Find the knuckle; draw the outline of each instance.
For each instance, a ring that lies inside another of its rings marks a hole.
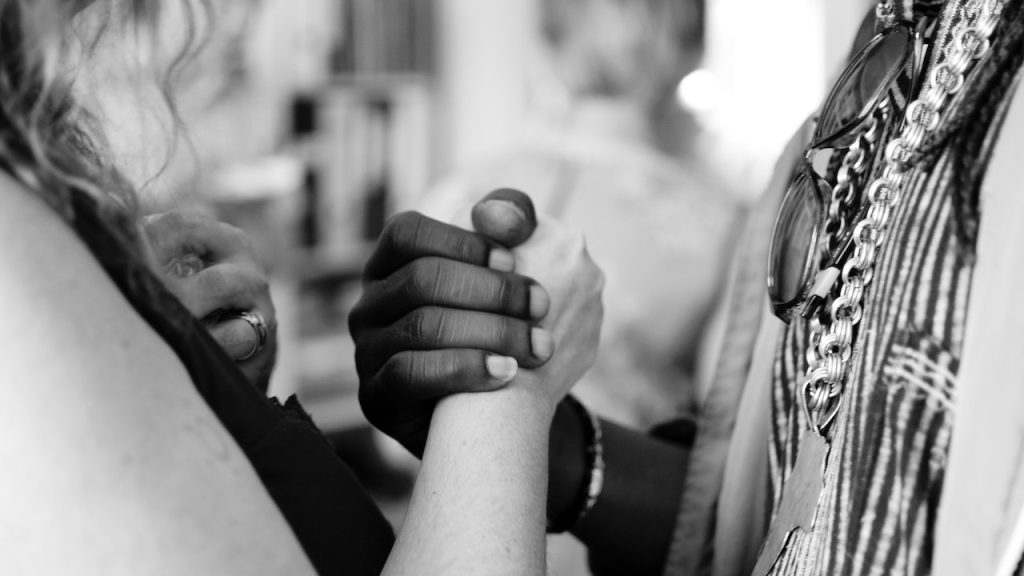
[[[423,346],[441,341],[443,327],[443,315],[440,309],[433,307],[421,307],[409,314],[405,323],[403,336],[415,345]]]
[[[378,379],[385,388],[391,390],[400,389],[406,386],[414,380],[415,372],[415,356],[409,352],[400,352],[390,357],[382,367],[378,375]]]
[[[471,262],[475,260],[476,254],[476,247],[470,240],[469,233],[463,233],[460,231],[453,231],[448,236],[447,240],[451,249],[453,254],[460,260],[466,262]]]
[[[360,341],[360,337],[363,333],[362,329],[365,323],[365,313],[364,294],[356,303],[350,311],[347,318],[348,329],[354,340],[358,348]]]
[[[528,281],[523,278],[513,279],[506,277],[497,277],[493,290],[496,300],[501,305],[502,310],[519,312],[524,307],[529,308],[528,296],[529,292]]]
[[[528,357],[531,349],[530,338],[530,327],[525,323],[518,320],[502,316],[499,320],[493,323],[491,329],[494,342],[499,343],[504,349],[516,356]]]
[[[453,385],[470,381],[478,376],[478,371],[474,368],[479,364],[474,361],[479,352],[464,350],[445,350],[430,355],[430,365],[425,367],[424,374],[431,382],[448,385]]]
[[[199,289],[203,298],[215,300],[222,300],[221,305],[249,305],[258,298],[254,285],[257,281],[253,277],[242,272],[229,265],[219,265],[204,270],[197,275],[199,279]],[[229,299],[233,302],[225,302]]]
[[[407,226],[413,223],[419,219],[420,215],[413,211],[402,211],[389,218],[385,229],[393,229]]]
[[[215,266],[204,270],[197,275],[200,289],[205,292],[211,294],[222,294],[230,290],[232,279],[229,273],[222,267]]]
[[[462,355],[454,351],[448,351],[439,357],[437,364],[437,376],[448,379],[458,378],[466,374],[470,369],[470,365]]]
[[[414,302],[434,302],[440,294],[440,285],[443,280],[441,261],[435,258],[420,258],[410,263],[410,275],[405,287],[406,295]]]
[[[422,216],[415,212],[407,211],[395,215],[390,220],[385,229],[384,234],[386,240],[389,245],[398,249],[404,249],[413,246],[421,223]]]
[[[399,220],[402,214],[398,214],[388,219],[383,228],[379,238],[378,249],[384,249],[389,248],[395,244],[395,240],[396,230],[400,227]]]
[[[415,356],[411,364],[409,371],[410,381],[418,381],[424,383],[436,382],[445,378],[450,372],[449,367],[451,354],[441,353],[433,354],[420,354]]]

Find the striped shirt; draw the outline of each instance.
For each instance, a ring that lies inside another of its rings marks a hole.
[[[890,223],[889,236],[877,258],[874,280],[864,298],[864,314],[837,418],[831,429],[830,451],[824,474],[824,487],[809,529],[794,532],[772,568],[771,574],[930,574],[934,530],[951,436],[960,356],[963,344],[978,219],[977,202],[986,165],[1022,59],[1020,2],[1010,2],[991,56],[973,82],[971,93],[948,120],[955,127],[921,159],[906,184],[903,200]],[[809,432],[797,391],[806,369],[808,330],[805,322],[795,322],[784,330],[774,367],[771,404],[772,414],[769,446],[770,510],[777,513],[782,491],[793,468],[801,436]]]
[[[810,524],[792,533],[781,551],[765,551],[772,575],[929,574],[957,399],[959,373],[973,275],[979,223],[979,195],[986,168],[1024,59],[1024,0],[1009,0],[990,52],[947,113],[906,182],[902,200],[889,225],[888,238],[877,256],[874,280],[864,295],[863,312],[838,415],[830,430],[830,450]],[[777,518],[783,491],[793,471],[801,438],[808,430],[797,390],[806,372],[807,326],[800,320],[786,327],[747,301],[763,301],[768,220],[780,202],[788,171],[783,163],[758,210],[752,212],[742,253],[733,266],[723,308],[729,333],[720,349],[713,384],[699,422],[676,528],[664,571],[667,575],[709,574],[733,576],[750,573],[766,528]],[[964,16],[965,0],[914,2],[915,14],[933,16],[942,9],[936,54],[952,40],[950,32]],[[743,285],[760,282],[760,298],[752,298]],[[876,154],[892,136],[892,126],[876,148]],[[802,156],[788,151],[785,157],[803,161]],[[877,158],[869,171],[880,171]]]

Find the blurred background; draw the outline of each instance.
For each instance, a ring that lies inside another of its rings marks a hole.
[[[533,195],[538,207],[585,231],[593,255],[608,277],[601,359],[579,388],[579,396],[597,412],[618,421],[645,427],[698,404],[699,352],[725,262],[744,209],[756,199],[783,144],[818,103],[872,2],[857,0],[221,0],[206,48],[179,79],[176,101],[187,135],[169,162],[137,159],[138,177],[150,213],[191,204],[248,230],[269,267],[280,327],[280,358],[270,392],[278,397],[297,394],[397,524],[416,463],[371,430],[360,412],[346,313],[358,296],[360,268],[388,215],[413,208],[443,219],[497,186],[518,187]],[[115,152],[134,160],[142,134],[117,128],[130,124],[118,99],[143,97],[103,77],[105,111]],[[581,553],[566,537],[552,548],[551,574],[587,574]],[[153,119],[159,130],[174,129]]]

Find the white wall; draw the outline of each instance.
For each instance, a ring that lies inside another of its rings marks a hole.
[[[501,149],[515,136],[524,116],[527,98],[527,79],[531,60],[536,52],[536,0],[437,0],[438,28],[438,105],[435,119],[438,136],[435,164],[442,174],[451,168]]]
[[[872,3],[867,0],[708,0],[708,41],[706,65],[718,78],[721,92],[718,106],[703,119],[709,133],[707,157],[742,195],[751,198],[759,194],[783,145],[802,120],[815,111],[848,51],[859,23]]]

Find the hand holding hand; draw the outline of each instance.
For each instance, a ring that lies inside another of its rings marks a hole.
[[[389,222],[364,270],[364,293],[349,317],[349,327],[356,344],[356,361],[360,379],[360,402],[369,421],[417,455],[421,455],[436,400],[453,393],[486,391],[504,387],[520,366],[537,367],[551,356],[550,335],[534,325],[548,311],[549,301],[546,291],[530,279],[513,272],[515,263],[510,251],[480,235],[411,212],[397,215]]]
[[[517,243],[514,252],[517,271],[532,278],[547,290],[551,303],[549,312],[539,323],[552,337],[553,356],[545,365],[520,370],[513,384],[526,387],[545,396],[553,408],[593,364],[596,358],[603,315],[602,295],[604,276],[588,254],[583,236],[580,232],[555,221],[541,217],[536,225],[523,225],[537,221],[528,195],[512,190],[498,190],[474,206],[471,214],[472,226],[487,237]],[[469,225],[464,215],[455,222],[462,225]]]

